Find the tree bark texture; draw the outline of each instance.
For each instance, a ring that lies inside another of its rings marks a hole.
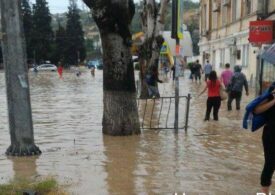
[[[136,100],[136,92],[134,75],[134,71],[131,52],[130,53],[131,35],[129,28],[130,23],[134,14],[134,5],[132,0],[83,0],[92,10],[93,17],[96,22],[101,34],[103,53],[103,61],[104,65],[103,70],[103,84],[104,90],[103,99],[104,103],[103,126],[103,133],[116,136],[139,134],[140,132],[139,118]]]
[[[5,153],[8,155],[24,156],[29,155],[39,155],[41,152],[34,142],[33,127],[30,99],[28,75],[28,70],[27,68],[25,43],[20,10],[20,5],[21,1],[15,0],[1,0],[1,20],[3,37],[2,44],[6,77],[7,98],[8,106],[9,124],[11,140],[11,144]]]
[[[148,70],[158,62],[160,50],[163,42],[164,41],[161,34],[164,29],[164,20],[169,0],[161,0],[160,4],[156,3],[155,0],[145,0],[144,2],[143,11],[141,15],[142,21],[143,32],[145,33],[145,40],[140,50],[140,60],[145,62],[144,67],[140,70],[142,71],[140,80],[142,80],[141,85],[141,93],[140,98],[148,98],[147,85],[144,81],[144,76]]]

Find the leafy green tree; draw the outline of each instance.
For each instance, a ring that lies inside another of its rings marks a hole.
[[[196,55],[194,56],[199,55],[199,48],[198,44],[200,39],[199,30],[199,24],[197,20],[196,22],[196,20],[192,18],[191,22],[188,24],[187,25],[188,31],[190,32],[192,40],[193,48],[193,54]]]
[[[53,53],[52,51],[54,46],[53,44],[54,36],[51,25],[51,15],[49,10],[48,3],[44,0],[36,0],[36,2],[33,6],[33,40],[35,56],[35,57],[38,63],[39,62],[46,60],[52,60],[53,56],[52,57]]]
[[[80,20],[79,10],[78,8],[75,0],[70,0],[70,4],[68,8],[67,18],[66,33],[67,40],[66,43],[66,49],[65,54],[66,52],[65,63],[68,64],[78,64],[78,60],[82,61],[85,59],[86,55],[85,42],[84,38],[84,34]]]
[[[56,32],[55,39],[55,62],[63,61],[62,62],[63,64],[65,57],[66,53],[65,55],[66,41],[66,31],[64,27],[59,23],[59,26]]]
[[[30,5],[29,0],[22,0],[21,3],[21,9],[23,22],[23,26],[25,37],[26,44],[27,56],[28,60],[32,59],[33,57],[32,33],[33,29],[32,14],[31,6]]]

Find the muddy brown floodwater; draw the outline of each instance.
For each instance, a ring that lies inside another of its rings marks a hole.
[[[225,101],[222,105],[219,122],[204,122],[205,104],[206,93],[197,99],[197,95],[202,89],[204,84],[196,84],[187,79],[180,78],[180,92],[183,96],[190,92],[193,98],[191,104],[189,128],[187,134],[181,129],[177,135],[173,130],[156,131],[152,130],[143,130],[141,136],[121,137],[103,136],[101,122],[103,110],[102,95],[102,72],[98,70],[93,78],[88,70],[79,77],[69,72],[64,72],[64,80],[59,79],[57,73],[30,73],[31,93],[35,139],[37,145],[42,151],[42,155],[38,157],[26,158],[10,158],[4,154],[10,143],[8,124],[4,73],[0,71],[0,154],[0,183],[7,183],[11,180],[19,178],[33,178],[41,176],[54,176],[66,187],[71,194],[87,195],[100,194],[171,194],[176,192],[188,195],[203,194],[255,194],[259,189],[259,179],[263,162],[263,155],[261,141],[261,131],[251,133],[241,129],[241,122],[244,106],[253,96],[244,97],[241,111],[226,112]],[[160,84],[161,95],[174,95],[173,83]]]

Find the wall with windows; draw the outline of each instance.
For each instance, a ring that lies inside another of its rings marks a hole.
[[[201,40],[199,44],[203,64],[208,59],[214,66],[217,72],[221,71],[226,63],[230,63],[232,70],[235,64],[243,66],[243,71],[249,79],[253,73],[254,79],[256,74],[256,60],[258,48],[253,47],[248,43],[249,26],[249,22],[257,19],[256,11],[257,13],[258,3],[262,0],[231,0],[229,5],[225,6],[222,4],[223,0],[201,0],[201,7],[202,11],[201,22],[206,29],[210,30],[208,35],[201,37]],[[269,0],[269,12],[275,11],[275,0]],[[215,10],[213,6],[214,3],[218,3],[220,10]],[[269,18],[275,20],[275,14]]]

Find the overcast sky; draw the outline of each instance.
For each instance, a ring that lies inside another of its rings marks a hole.
[[[61,13],[66,12],[69,4],[69,0],[47,0],[47,1],[49,5],[50,10],[52,14],[57,13]],[[82,0],[78,0],[78,4],[80,9],[87,9],[87,7],[83,4]],[[30,0],[31,3],[33,3],[36,1],[34,0]],[[198,2],[200,0],[193,0],[194,2]],[[137,2],[140,0],[135,0],[133,1]]]

